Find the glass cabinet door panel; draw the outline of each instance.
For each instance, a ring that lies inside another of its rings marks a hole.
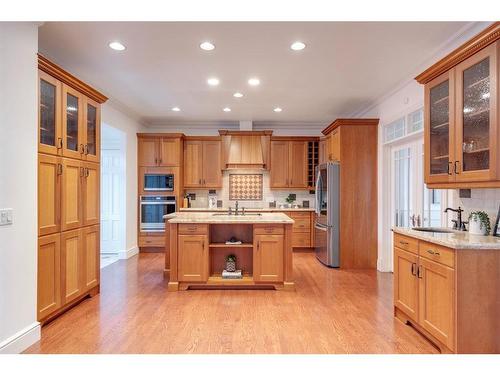
[[[450,119],[449,112],[450,108],[449,93],[449,79],[430,89],[430,174],[447,174],[449,166],[449,155]]]
[[[97,142],[96,137],[97,139],[97,108],[87,103],[87,122],[86,126],[87,132],[87,153],[91,155],[96,155]]]
[[[78,122],[79,118],[79,98],[68,93],[67,95],[66,116],[66,148],[73,151],[78,151],[78,138],[79,126]]]
[[[490,132],[490,84],[489,57],[463,71],[462,75],[463,85],[463,104],[462,108],[463,124],[462,129],[463,133],[462,154],[463,171],[487,170],[490,166],[489,134]]]
[[[56,88],[57,87],[42,79],[40,81],[40,131],[40,143],[45,145],[56,146]]]

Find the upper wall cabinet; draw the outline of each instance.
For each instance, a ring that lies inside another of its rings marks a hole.
[[[219,137],[188,137],[184,144],[184,188],[218,188],[222,187],[222,155],[221,142]]]
[[[181,144],[181,134],[177,134],[166,136],[159,134],[138,133],[138,165],[141,167],[155,167],[180,166],[181,162],[182,149]]]
[[[309,163],[309,155],[308,140],[302,140],[298,137],[293,140],[286,137],[273,137],[271,141],[271,158],[270,181],[270,187],[278,189],[281,188],[306,189],[309,187],[308,169]],[[311,157],[315,157],[311,153]]]
[[[38,97],[39,101],[39,137],[38,150],[43,153],[57,155],[62,152],[63,143],[61,121],[61,83],[55,78],[40,70],[38,83],[39,95]]]
[[[430,188],[465,188],[500,187],[500,130],[498,124],[498,78],[500,66],[498,62],[498,56],[500,52],[500,23],[495,23],[483,32],[415,78],[419,82],[425,84],[425,139],[424,143],[425,165],[425,181]]]

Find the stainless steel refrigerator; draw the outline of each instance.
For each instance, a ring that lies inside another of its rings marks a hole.
[[[315,193],[316,199],[314,225],[314,240],[316,257],[320,262],[329,267],[340,267],[340,261],[339,257],[340,217],[339,213],[340,209],[340,164],[336,162],[329,162],[316,166],[316,184]]]

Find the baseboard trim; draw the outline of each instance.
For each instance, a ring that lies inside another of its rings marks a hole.
[[[35,322],[27,327],[0,343],[0,354],[16,354],[20,353],[35,343],[40,340],[41,334],[41,328],[39,322]]]
[[[120,251],[118,254],[119,259],[128,259],[138,254],[139,252],[139,248],[136,246],[133,247],[125,251]]]

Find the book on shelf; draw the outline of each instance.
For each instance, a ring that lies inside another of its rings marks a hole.
[[[233,242],[228,240],[228,241],[225,242],[226,245],[241,245],[242,243],[242,241],[233,241]]]
[[[242,272],[241,270],[237,270],[233,272],[228,272],[230,271],[223,270],[222,273],[222,278],[225,279],[242,279],[243,277]]]

